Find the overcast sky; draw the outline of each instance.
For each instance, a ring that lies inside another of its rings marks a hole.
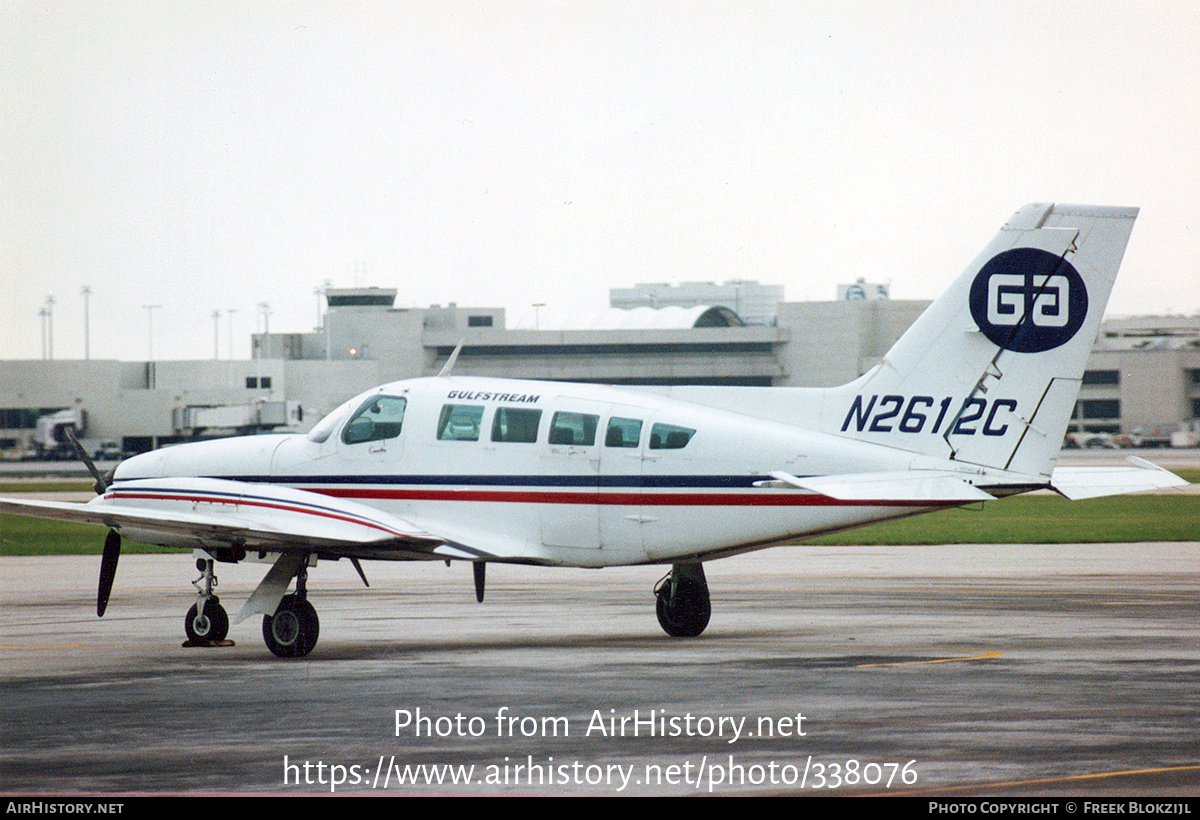
[[[833,299],[837,282],[890,281],[893,298],[934,299],[1021,204],[1038,200],[1138,206],[1142,208],[1108,314],[1200,313],[1200,4],[1196,0],[941,2],[255,2],[0,1],[0,359],[42,356],[41,307],[53,292],[54,358],[83,358],[83,285],[91,286],[91,357],[139,360],[148,356],[151,312],[157,359],[213,357],[213,310],[220,310],[220,355],[228,356],[231,307],[234,354],[246,359],[258,302],[269,302],[271,331],[307,331],[316,324],[321,284],[396,287],[399,305],[506,306],[511,325],[536,302],[558,311],[605,308],[610,286],[746,278],[784,286],[789,300]]]

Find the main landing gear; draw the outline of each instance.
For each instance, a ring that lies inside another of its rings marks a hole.
[[[708,624],[711,614],[710,599],[702,563],[674,564],[670,573],[657,583],[655,588],[657,616],[660,624],[666,633],[674,637],[692,637],[700,635]]]
[[[307,569],[302,564],[296,575],[297,588],[295,593],[282,598],[273,615],[263,615],[262,630],[264,641],[269,650],[277,656],[292,658],[307,656],[316,645],[319,634],[319,621],[315,608],[307,601],[306,592]]]
[[[209,644],[221,642],[227,637],[229,626],[229,619],[217,596],[212,593],[217,581],[213,569],[214,561],[210,558],[197,558],[196,565],[202,576],[194,582],[198,593],[198,600],[189,610],[185,618],[184,628],[189,642],[197,644]]]

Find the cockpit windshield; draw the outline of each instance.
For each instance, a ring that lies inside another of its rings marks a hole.
[[[308,440],[317,443],[324,443],[341,422],[349,413],[353,405],[352,400],[339,406],[324,417],[307,435]]]
[[[342,441],[347,444],[353,444],[394,438],[400,435],[407,402],[405,398],[385,395],[376,395],[366,400],[345,426],[342,433]]]

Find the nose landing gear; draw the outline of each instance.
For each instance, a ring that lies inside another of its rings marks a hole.
[[[190,645],[213,645],[224,641],[228,633],[229,619],[217,596],[213,593],[213,589],[218,583],[213,569],[214,561],[210,558],[198,558],[196,562],[197,569],[201,571],[202,576],[193,582],[197,589],[198,599],[185,616],[184,628]]]

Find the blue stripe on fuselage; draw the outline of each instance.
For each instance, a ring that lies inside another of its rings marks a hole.
[[[771,476],[710,475],[706,476],[688,475],[660,476],[616,475],[393,475],[364,474],[360,475],[306,475],[242,476],[224,475],[207,477],[251,483],[280,484],[297,487],[305,485],[459,486],[584,487],[621,488],[752,488],[755,482],[771,480]]]

